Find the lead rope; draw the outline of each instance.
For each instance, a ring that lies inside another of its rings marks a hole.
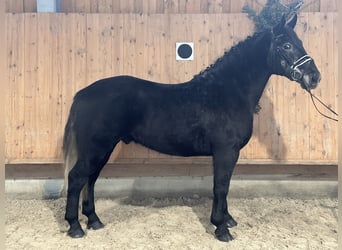
[[[314,106],[318,112],[320,114],[324,117],[334,121],[338,122],[338,119],[334,118],[324,114],[318,109],[314,100],[314,98],[320,103],[327,109],[332,113],[337,116],[339,115],[332,109],[327,105],[324,103],[317,97],[313,94],[312,93],[310,89],[306,89],[306,90],[310,95],[312,102]]]

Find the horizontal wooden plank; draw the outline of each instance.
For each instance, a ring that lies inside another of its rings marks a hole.
[[[212,176],[212,164],[185,164],[183,165],[175,164],[109,164],[104,167],[101,173],[101,177],[107,178],[122,177],[136,177],[159,176]],[[262,175],[280,175],[285,177],[283,178],[320,178],[337,179],[338,173],[337,174],[338,169],[337,165],[284,165],[280,164],[274,165],[263,165],[249,164],[238,164],[234,172],[234,176],[243,175],[255,176]],[[6,172],[6,179],[17,179],[64,178],[63,164],[8,164],[5,166]]]
[[[108,163],[109,164],[130,165],[135,164],[144,165],[173,164],[189,164],[198,165],[212,164],[211,157],[178,157],[170,156],[163,158],[120,158]],[[278,165],[276,164],[284,165],[337,165],[337,161],[329,161],[331,160],[324,161],[320,161],[300,160],[302,161],[294,160],[279,160],[265,159],[259,160],[255,159],[251,160],[243,159],[239,159],[237,164],[248,165]],[[6,160],[5,163],[7,165],[21,165],[28,164],[26,165],[48,164],[46,165],[55,164],[63,164],[63,161],[60,159],[46,159],[42,158],[40,159],[18,159]]]

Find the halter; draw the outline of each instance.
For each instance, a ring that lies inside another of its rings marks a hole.
[[[291,70],[291,74],[292,80],[296,81],[300,80],[303,76],[303,74],[298,68],[303,65],[313,60],[309,55],[305,54],[305,55],[301,57],[294,62],[293,63],[290,67],[292,71]]]
[[[303,75],[299,69],[297,68],[313,60],[310,56],[306,54],[295,61],[290,67],[292,71],[291,70],[291,75],[292,79],[296,81],[301,79]],[[317,97],[311,92],[311,90],[306,88],[305,90],[309,93],[313,104],[317,111],[323,116],[329,119],[337,122],[339,120],[324,114],[319,110],[315,103],[314,99],[315,99],[319,102],[328,110],[335,115],[338,116],[338,114],[327,105],[324,103]]]
[[[290,67],[291,71],[291,76],[292,80],[296,81],[300,80],[303,76],[303,74],[298,68],[303,65],[309,62],[313,61],[313,59],[308,55],[306,54],[301,57],[292,63]],[[327,105],[324,103],[317,97],[308,89],[304,89],[309,93],[313,104],[317,111],[323,116],[329,119],[337,122],[339,120],[338,119],[328,116],[322,113],[318,108],[315,103],[314,99],[315,99],[319,102],[328,110],[335,115],[338,116],[338,114]],[[282,57],[286,60],[289,65],[289,61],[290,62],[289,58],[281,52],[280,48],[277,48],[277,51],[280,55]]]
[[[285,59],[290,66],[291,72],[291,80],[297,81],[301,79],[303,76],[303,74],[298,68],[303,65],[311,61],[313,61],[313,59],[307,54],[304,55],[295,61],[291,64],[291,61],[289,57],[283,53],[279,47],[277,47],[276,50],[283,59]],[[276,39],[283,36],[284,35],[280,35],[275,38]]]

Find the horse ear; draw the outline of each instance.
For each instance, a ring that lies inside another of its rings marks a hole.
[[[297,14],[295,14],[291,16],[289,20],[288,20],[286,24],[292,28],[293,30],[296,25],[297,21]]]
[[[286,19],[284,14],[283,14],[279,24],[278,25],[278,26],[283,27],[284,27],[286,23]]]
[[[284,15],[283,15],[280,21],[273,29],[273,34],[275,35],[279,35],[281,34],[284,27],[286,23],[286,20]]]

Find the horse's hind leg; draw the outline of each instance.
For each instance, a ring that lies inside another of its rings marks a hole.
[[[96,229],[103,227],[103,225],[99,219],[95,212],[94,197],[94,188],[95,182],[100,173],[100,172],[107,161],[114,146],[104,143],[101,145],[88,145],[86,152],[80,154],[76,164],[69,173],[68,178],[68,190],[66,211],[65,218],[70,223],[70,228],[68,232],[68,235],[74,238],[83,237],[84,233],[79,223],[78,216],[78,210],[80,193],[83,188],[88,191],[84,195],[82,210],[82,213],[88,217],[88,227]]]
[[[85,188],[83,192],[82,211],[83,214],[88,217],[88,219],[87,228],[96,230],[104,227],[104,225],[100,220],[95,211],[94,191],[95,183],[100,173],[100,171],[98,171],[98,172],[90,176],[88,182],[85,186]]]
[[[96,158],[98,163],[95,173],[89,176],[88,181],[83,190],[82,191],[82,212],[86,217],[87,215],[88,219],[87,228],[96,230],[104,227],[104,225],[100,220],[95,211],[95,206],[94,193],[95,183],[100,173],[104,166],[107,162],[117,142],[112,146],[110,147],[106,153],[104,153],[102,157],[98,157]]]
[[[78,211],[80,193],[82,189],[88,180],[88,177],[86,173],[82,172],[83,169],[85,169],[83,161],[77,161],[75,165],[69,173],[68,176],[68,185],[67,200],[65,218],[68,222],[71,228],[68,231],[68,235],[74,238],[84,237],[84,232],[81,227],[79,222]]]

